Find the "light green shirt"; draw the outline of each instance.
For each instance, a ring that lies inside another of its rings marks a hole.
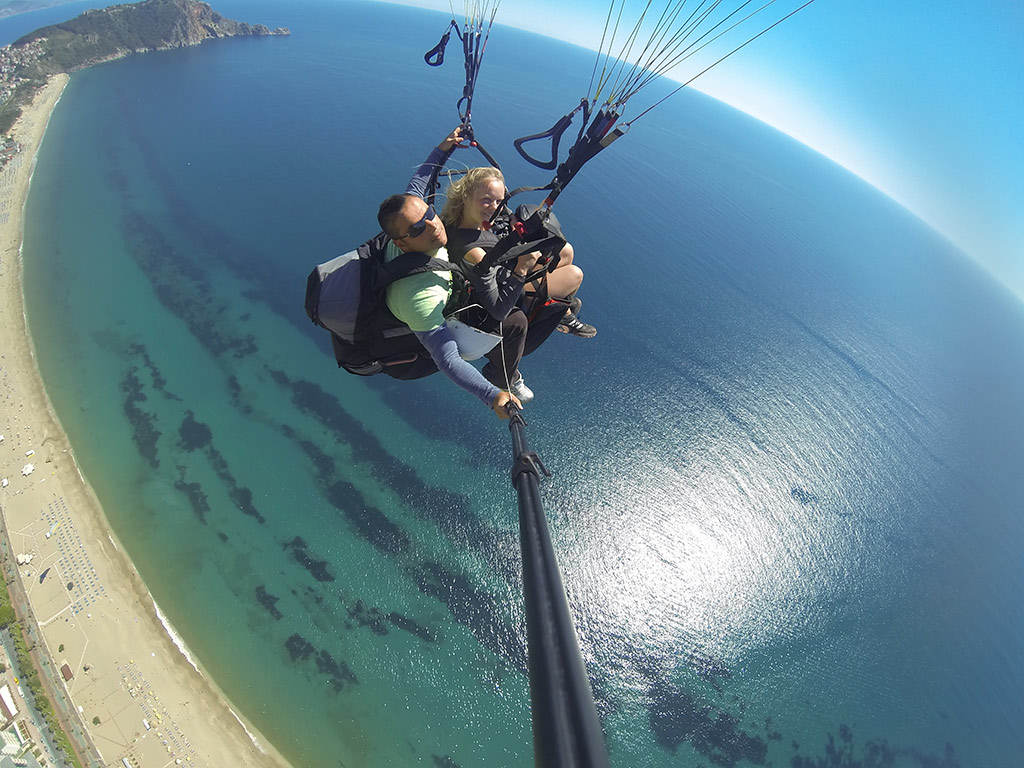
[[[396,317],[414,331],[430,331],[436,329],[445,322],[443,311],[451,296],[451,272],[434,272],[430,271],[405,277],[394,282],[387,288],[386,301],[389,309]],[[392,242],[388,242],[385,260],[389,262],[403,252]],[[442,247],[436,252],[435,257],[447,261],[448,257],[446,249]]]

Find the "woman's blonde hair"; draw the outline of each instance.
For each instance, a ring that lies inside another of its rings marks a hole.
[[[493,167],[488,166],[469,169],[462,177],[450,184],[447,191],[447,199],[441,214],[441,218],[446,227],[458,228],[461,223],[465,207],[466,200],[471,196],[481,183],[487,183],[498,180],[504,184],[504,178],[500,170]]]

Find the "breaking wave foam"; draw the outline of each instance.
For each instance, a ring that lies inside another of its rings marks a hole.
[[[153,604],[157,617],[174,644],[192,667],[201,675],[202,674],[184,642],[173,627],[168,619],[162,612],[154,600]]]

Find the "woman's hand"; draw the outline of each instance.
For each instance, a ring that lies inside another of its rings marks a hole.
[[[521,255],[518,259],[513,272],[520,277],[525,277],[531,273],[542,255],[540,251],[535,251]]]

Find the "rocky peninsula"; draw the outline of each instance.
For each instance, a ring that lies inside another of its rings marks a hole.
[[[251,24],[226,18],[200,0],[145,0],[141,2],[87,11],[70,21],[41,28],[0,49],[0,134],[6,133],[21,113],[21,108],[29,103],[52,75],[72,72],[92,65],[137,53],[196,45],[210,39],[228,37],[290,35],[288,28],[271,29],[261,24]]]

